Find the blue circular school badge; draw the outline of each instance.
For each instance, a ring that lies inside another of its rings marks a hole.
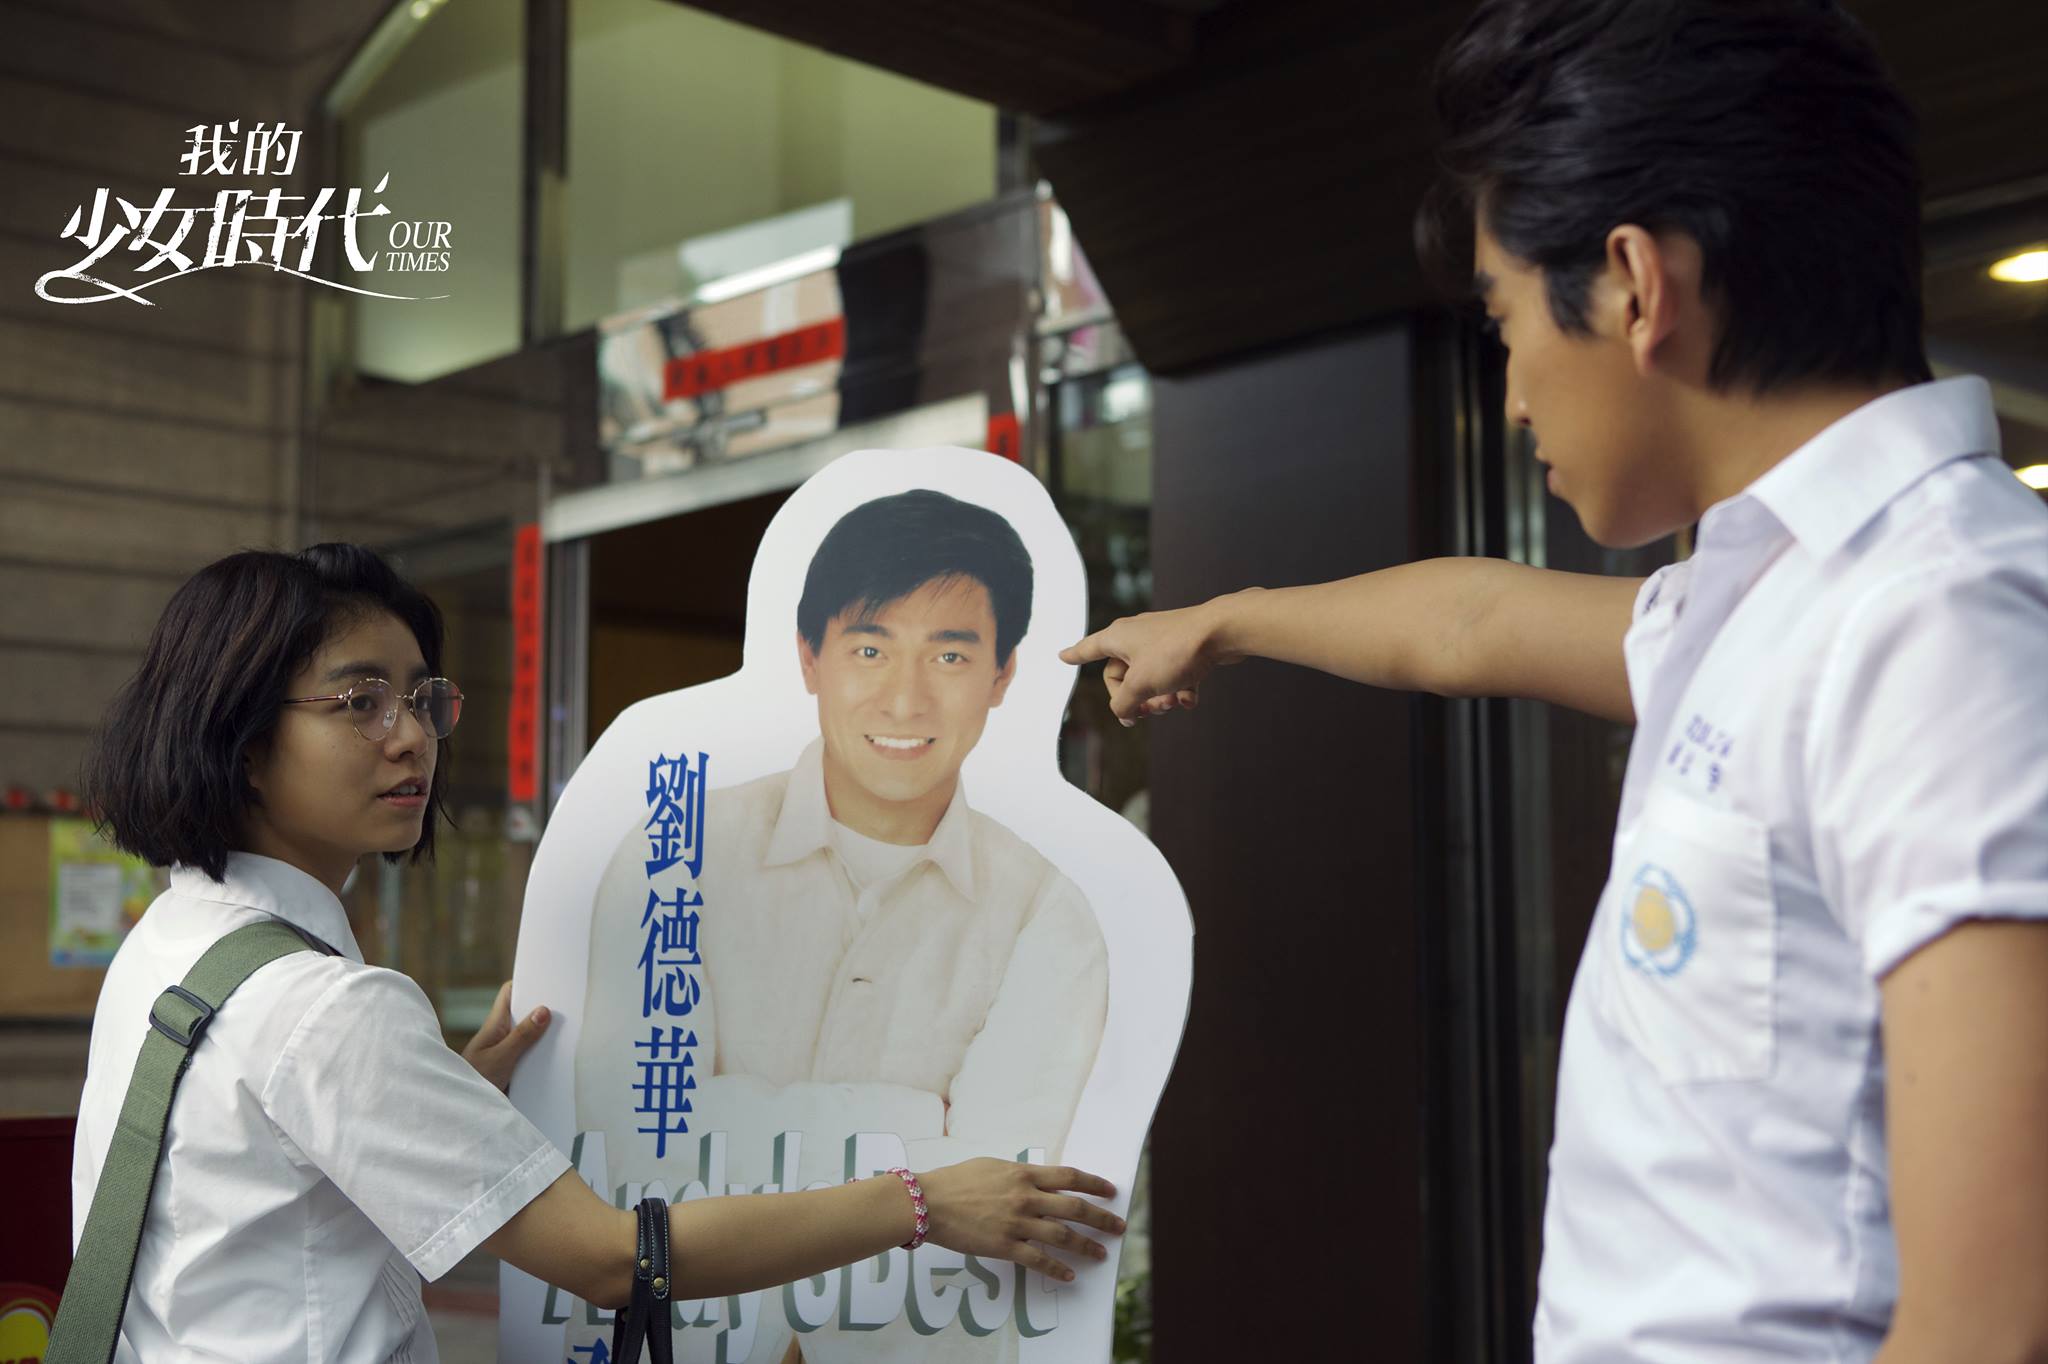
[[[1631,965],[1646,973],[1667,978],[1678,974],[1689,961],[1697,944],[1698,925],[1696,912],[1680,883],[1668,870],[1651,863],[1642,864],[1628,888],[1621,915],[1623,953]]]

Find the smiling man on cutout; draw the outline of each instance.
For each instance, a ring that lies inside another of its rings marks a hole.
[[[675,1197],[694,1179],[716,1192],[850,1178],[855,1134],[892,1133],[912,1170],[981,1155],[1056,1161],[1101,1042],[1109,990],[1106,948],[1093,909],[1076,886],[1029,844],[969,804],[960,771],[1015,676],[1033,605],[1033,561],[1012,525],[996,512],[933,491],[915,490],[856,505],[822,539],[807,572],[795,619],[795,661],[817,706],[818,735],[790,769],[705,796],[695,949],[701,988],[690,1016],[697,1065],[689,1137],[656,1162],[636,1133],[633,1041],[642,1010],[610,968],[643,958],[646,835],[636,827],[623,838],[601,882],[592,923],[591,985],[577,1063],[578,1130],[605,1132],[610,1182],[663,1178]],[[962,1315],[939,1329],[904,1318],[803,1335],[806,1360],[1014,1358],[1015,1331],[984,1332]],[[758,1307],[765,1345],[781,1345],[784,1310],[771,1300]]]

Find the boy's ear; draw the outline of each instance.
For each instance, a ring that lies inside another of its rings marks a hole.
[[[1638,373],[1646,375],[1657,368],[1662,350],[1687,316],[1695,313],[1700,285],[1700,253],[1697,244],[1686,234],[1672,232],[1654,233],[1635,224],[1622,224],[1608,234],[1606,266],[1594,291],[1595,330],[1627,341]]]

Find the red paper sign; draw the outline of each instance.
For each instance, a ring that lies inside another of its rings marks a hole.
[[[512,561],[512,611],[513,666],[508,726],[508,798],[515,803],[529,803],[538,798],[538,764],[542,630],[542,542],[539,524],[521,525],[516,532]]]
[[[985,449],[1014,462],[1022,462],[1021,433],[1019,418],[1013,413],[998,413],[988,418]]]
[[[667,361],[664,372],[664,400],[691,399],[729,387],[741,381],[843,357],[846,349],[845,319],[840,317],[741,345],[675,357]]]

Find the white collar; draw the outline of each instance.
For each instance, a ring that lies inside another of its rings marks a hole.
[[[823,739],[819,739],[806,748],[789,774],[783,801],[764,861],[767,866],[786,865],[830,846],[831,819],[823,779]],[[966,801],[964,780],[958,784],[951,803],[922,852],[923,858],[937,865],[963,899],[975,900],[975,868],[971,832],[972,812]]]
[[[340,900],[323,882],[289,863],[266,856],[233,850],[228,856],[223,879],[217,883],[199,869],[182,865],[171,868],[171,892],[196,900],[253,908],[281,919],[314,936],[354,962],[364,961]]]
[[[1959,458],[2000,452],[2000,436],[1988,384],[1980,377],[1965,375],[1897,390],[1868,403],[1836,421],[1755,480],[1745,491],[1709,509],[1701,521],[1700,540],[1747,532],[1755,513],[1736,510],[1746,499],[1760,505],[1818,561],[1829,558],[1898,497],[1934,469]]]

